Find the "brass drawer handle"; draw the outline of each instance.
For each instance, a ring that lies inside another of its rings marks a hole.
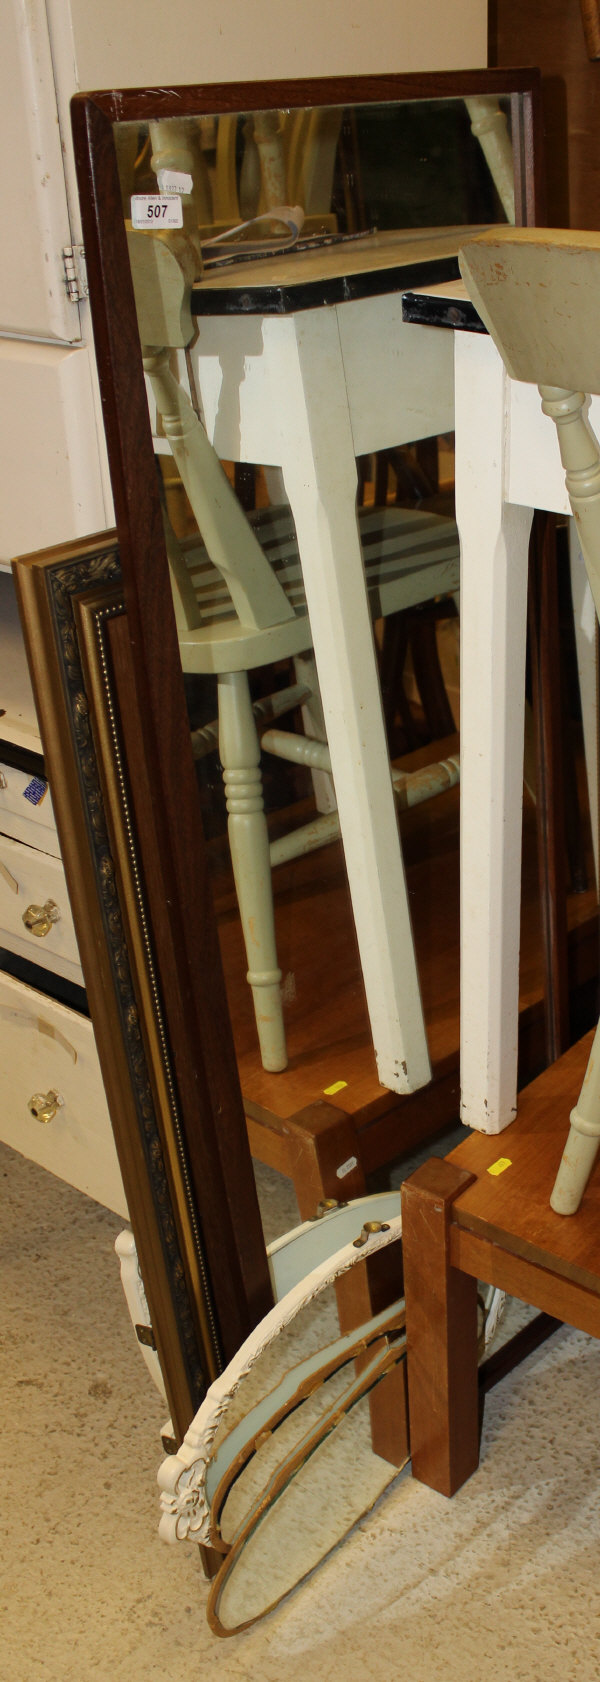
[[[23,914],[22,920],[26,928],[36,936],[40,938],[47,936],[53,925],[60,920],[60,911],[54,901],[49,899],[43,906],[31,904]]]
[[[64,1100],[56,1090],[51,1089],[46,1093],[36,1093],[29,1099],[28,1108],[31,1115],[42,1124],[49,1124],[56,1114],[59,1107],[64,1106]]]

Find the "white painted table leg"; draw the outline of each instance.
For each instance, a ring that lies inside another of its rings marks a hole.
[[[584,561],[577,536],[575,520],[569,521],[570,570],[576,647],[590,816],[597,892],[600,888],[599,861],[599,798],[598,621]]]
[[[462,1117],[464,1124],[489,1133],[500,1132],[513,1118],[516,1110],[522,794],[528,539],[533,511],[504,503],[506,374],[491,339],[458,333],[456,337],[456,477],[457,519],[461,540],[461,1055]]]
[[[280,459],[297,530],[355,922],[380,1081],[397,1092],[417,1089],[431,1077],[382,711],[376,661],[356,516],[356,469],[336,311],[332,309],[263,324],[264,345],[271,369],[271,402],[283,416]]]

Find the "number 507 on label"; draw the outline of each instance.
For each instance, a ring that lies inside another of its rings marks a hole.
[[[134,229],[153,228],[178,228],[183,226],[183,213],[181,197],[175,194],[138,194],[131,197],[131,219]]]

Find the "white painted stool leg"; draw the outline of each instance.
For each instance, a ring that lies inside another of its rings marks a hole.
[[[578,1101],[570,1116],[570,1131],[550,1200],[552,1208],[559,1214],[568,1215],[575,1213],[579,1207],[600,1147],[600,1024],[596,1032],[584,1080]]]
[[[219,709],[219,746],[227,802],[229,843],[248,962],[248,981],[252,989],[263,1067],[272,1072],[282,1071],[287,1063],[280,985],[281,973],[277,963],[268,832],[263,803],[260,751],[246,672],[221,675],[218,681]]]
[[[456,338],[456,499],[461,548],[461,1053],[462,1120],[466,1125],[492,1134],[509,1125],[516,1110],[518,1019],[518,979],[528,537],[533,511],[504,503],[506,373],[491,338],[457,333]]]
[[[582,392],[566,390],[562,388],[539,385],[543,412],[555,421],[568,494],[575,519],[578,536],[598,616],[600,619],[600,452],[598,443],[583,413],[587,400]]]
[[[574,520],[569,521],[570,572],[579,685],[589,806],[597,892],[600,891],[599,856],[599,732],[598,677],[598,621]]]
[[[354,915],[379,1076],[382,1083],[396,1092],[417,1089],[431,1077],[392,784],[356,511],[356,465],[336,310],[305,314],[289,321],[263,324],[264,353],[270,356],[271,403],[287,414],[280,452],[286,487],[295,519]]]
[[[555,420],[568,493],[575,518],[576,537],[584,560],[596,615],[600,617],[600,461],[598,443],[583,413],[586,400],[582,392],[570,392],[559,388],[540,386],[543,412]],[[596,866],[596,879],[598,884],[598,763],[597,728],[594,736],[594,709],[597,717],[597,695],[596,640],[595,636],[592,645],[594,653],[588,664],[586,691],[588,738],[586,742],[586,762]]]

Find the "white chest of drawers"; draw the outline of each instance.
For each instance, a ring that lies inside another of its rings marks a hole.
[[[0,1139],[123,1216],[127,1209],[91,1023],[85,1011],[83,979],[49,791],[45,792],[41,748],[11,574],[0,571],[0,1055],[3,1074],[0,1110]],[[61,1002],[66,993],[74,1002]]]

